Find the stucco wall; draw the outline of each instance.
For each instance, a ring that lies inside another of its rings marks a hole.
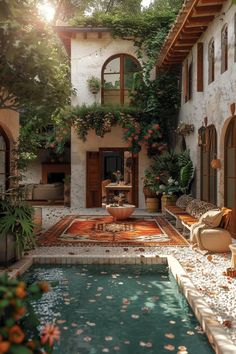
[[[135,53],[136,49],[133,44],[132,40],[113,39],[109,33],[102,33],[102,38],[98,38],[98,33],[92,32],[87,34],[87,39],[84,39],[83,33],[77,33],[76,38],[72,39],[71,46],[71,79],[73,87],[77,90],[76,96],[72,100],[73,105],[83,104],[84,103],[88,105],[101,102],[101,91],[95,95],[89,92],[87,83],[87,79],[92,76],[94,76],[101,79],[101,71],[103,65],[107,59],[114,55],[123,53],[132,55],[136,57]]]
[[[86,151],[98,151],[99,148],[106,147],[112,148],[113,147],[124,147],[124,143],[122,140],[122,127],[113,127],[110,133],[107,133],[103,138],[99,137],[92,130],[88,135],[87,140],[85,143],[81,140],[78,139],[76,134],[73,130],[72,133],[71,170],[72,175],[71,180],[71,206],[78,208],[84,208],[86,205]],[[142,189],[143,188],[141,178],[144,174],[144,170],[148,167],[149,161],[146,154],[144,148],[139,155],[139,207],[144,208],[145,204]]]
[[[231,6],[231,1],[227,1],[224,6],[221,12],[209,26],[207,30],[198,41],[204,43],[204,92],[196,92],[197,84],[197,45],[194,46],[187,58],[189,63],[192,61],[193,65],[193,98],[184,104],[182,96],[182,105],[179,117],[180,120],[194,125],[195,132],[186,137],[187,148],[190,148],[191,156],[197,168],[196,170],[197,176],[196,182],[197,196],[200,197],[200,149],[197,145],[198,137],[198,130],[207,116],[208,125],[214,124],[217,130],[218,144],[218,156],[222,162],[222,168],[217,171],[217,188],[218,192],[217,199],[219,205],[224,205],[224,150],[223,145],[226,128],[231,114],[230,109],[230,105],[236,101],[236,64],[234,61],[235,40],[234,19],[236,11],[236,5]],[[229,45],[228,66],[228,70],[221,75],[221,31],[226,22],[228,25],[228,41]],[[215,81],[208,85],[208,45],[213,36],[215,40]]]
[[[107,59],[116,54],[125,53],[136,57],[135,52],[135,48],[132,40],[113,39],[109,33],[103,33],[99,40],[97,33],[88,33],[85,40],[83,34],[78,33],[71,43],[71,78],[73,87],[75,87],[77,91],[76,95],[72,100],[73,105],[80,105],[84,104],[88,105],[101,102],[101,91],[96,95],[90,93],[87,84],[87,79],[92,75],[101,79],[101,73],[103,65]],[[123,134],[121,127],[113,127],[112,131],[104,136],[104,138],[98,137],[92,130],[88,135],[87,140],[85,143],[78,139],[76,134],[72,129],[71,154],[71,207],[86,207],[86,151],[97,151],[102,147],[125,147],[124,142],[122,139]],[[139,207],[144,208],[145,204],[142,189],[142,183],[141,178],[144,174],[144,170],[148,167],[149,161],[144,151],[139,154]]]
[[[19,114],[16,112],[12,110],[0,110],[0,125],[4,130],[8,136],[11,142],[13,141],[17,142],[19,134]]]

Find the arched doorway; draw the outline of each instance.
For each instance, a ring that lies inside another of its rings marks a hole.
[[[1,126],[0,127],[0,193],[4,192],[9,186],[9,178],[8,180],[10,169],[10,143],[6,133],[5,132]]]
[[[231,208],[233,211],[231,221],[231,228],[232,236],[236,239],[236,117],[233,117],[230,122],[226,131],[225,142],[225,169],[224,173],[225,177],[225,191],[224,195],[225,199],[224,202],[226,207]]]

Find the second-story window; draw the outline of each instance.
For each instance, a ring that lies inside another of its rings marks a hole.
[[[215,77],[215,46],[214,39],[212,39],[209,44],[208,51],[208,82],[209,84],[214,81]]]
[[[229,26],[225,25],[222,30],[221,33],[221,73],[224,73],[228,68],[228,27]]]
[[[133,57],[127,54],[121,54],[110,57],[105,63],[102,70],[102,82],[103,86],[102,95],[102,104],[129,104],[130,100],[129,93],[134,89],[135,75],[141,71],[141,67],[138,61]]]

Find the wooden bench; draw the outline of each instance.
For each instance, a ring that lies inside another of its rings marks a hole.
[[[172,206],[165,206],[165,214],[175,218],[176,228],[181,229],[185,236],[190,234],[191,226],[199,221],[200,217],[206,212],[210,210],[217,209],[221,210],[216,206],[212,204],[191,198],[193,199],[188,203],[182,203],[186,207]],[[201,235],[197,241],[199,248],[203,250],[208,250],[214,252],[223,252],[227,251],[231,242],[231,235],[229,229],[231,215],[232,209],[222,208],[223,212],[223,216],[219,227],[215,228],[207,228],[201,232]],[[191,215],[187,210],[192,209],[187,207],[191,201],[194,207],[194,200],[196,204],[194,215]],[[182,199],[187,198],[187,197],[182,196]],[[199,205],[199,210],[197,209],[197,205]],[[177,202],[178,205],[178,199]]]

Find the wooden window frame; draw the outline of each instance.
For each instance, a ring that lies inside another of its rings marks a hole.
[[[101,101],[103,105],[107,103],[104,102],[104,95],[105,91],[104,86],[105,81],[104,78],[104,72],[106,67],[109,63],[110,62],[117,58],[120,58],[120,73],[119,71],[120,77],[120,89],[119,87],[120,95],[120,104],[123,105],[124,105],[125,97],[125,72],[124,67],[125,61],[125,57],[128,57],[132,59],[140,68],[141,71],[141,66],[139,62],[136,58],[129,54],[124,53],[120,53],[112,56],[107,59],[103,65],[102,69],[101,78],[102,85],[101,92]]]
[[[208,84],[211,84],[215,79],[215,43],[214,38],[212,38],[209,43],[208,50]]]
[[[228,26],[229,25],[225,24],[221,31],[221,74],[228,70]]]
[[[197,42],[197,92],[203,92],[204,90],[204,46],[203,42],[199,42],[198,44]]]
[[[207,202],[214,203],[212,204],[217,204],[217,175],[216,170],[212,169],[211,164],[211,160],[215,157],[213,156],[217,156],[217,132],[215,127],[212,123],[212,125],[207,126],[205,130],[205,134],[206,140],[205,140],[203,145],[201,145],[201,165],[200,163],[201,169],[201,199]],[[207,170],[205,175],[206,177],[206,191],[207,199],[204,199],[203,192],[203,155],[204,151],[206,154],[205,156],[207,160],[206,165],[207,163]],[[211,182],[210,179],[213,175],[214,179],[214,187],[215,185],[213,196],[214,194],[214,197],[212,201],[211,199],[210,191],[210,186]]]

